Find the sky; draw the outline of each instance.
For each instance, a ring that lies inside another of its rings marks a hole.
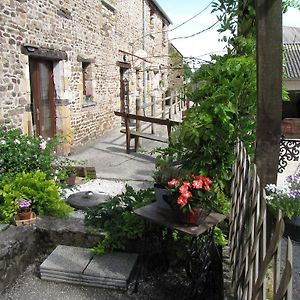
[[[224,53],[224,48],[225,44],[218,41],[222,36],[217,32],[218,26],[217,26],[212,29],[191,38],[184,39],[172,40],[174,38],[191,35],[209,27],[214,24],[217,20],[216,14],[211,13],[212,8],[211,6],[194,19],[181,27],[172,31],[173,28],[200,12],[211,3],[211,0],[163,0],[156,0],[169,17],[173,23],[170,27],[169,37],[177,49],[186,57],[198,57],[205,60],[210,60],[210,55],[207,53],[213,53],[220,54]],[[283,26],[289,26],[300,27],[300,11],[296,9],[290,9],[283,17]]]

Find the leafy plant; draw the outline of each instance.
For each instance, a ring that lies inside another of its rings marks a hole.
[[[142,219],[134,214],[133,210],[151,203],[155,198],[153,189],[149,189],[136,191],[130,186],[126,185],[126,189],[125,192],[112,198],[106,203],[101,204],[96,207],[89,210],[86,216],[85,221],[87,225],[91,225],[97,228],[102,229],[105,233],[105,239],[98,244],[92,251],[96,254],[100,255],[107,252],[117,249],[124,249],[128,241],[142,238],[144,230],[144,223]]]
[[[41,137],[38,138],[26,135],[23,135],[19,129],[5,130],[0,128],[0,180],[4,177],[12,177],[19,173],[26,172],[26,173],[39,170],[45,173],[48,179],[52,178],[63,186],[64,182],[71,172],[74,172],[74,164],[79,164],[82,162],[71,160],[67,158],[63,157],[58,158],[56,154],[56,149],[61,141],[61,138],[57,137],[50,139],[50,138],[46,140]]]
[[[25,172],[17,174],[12,180],[3,179],[0,183],[0,199],[2,200],[0,206],[1,218],[3,222],[11,222],[18,210],[17,200],[23,198],[30,201],[32,209],[40,216],[66,217],[74,210],[61,199],[58,186],[55,181],[47,178],[46,174],[41,171],[34,171],[36,172],[25,173]]]
[[[266,190],[268,194],[267,197],[267,203],[271,208],[271,209],[275,214],[280,210],[282,211],[283,215],[290,219],[296,216],[300,216],[300,174],[292,175],[288,177],[283,187],[279,187],[273,184],[267,185]]]
[[[210,201],[211,195],[211,185],[212,181],[208,177],[191,175],[184,178],[174,178],[168,182],[168,191],[169,189],[168,202],[171,207],[177,207],[181,209],[185,213],[192,213],[195,208],[199,206],[203,208],[211,209]]]

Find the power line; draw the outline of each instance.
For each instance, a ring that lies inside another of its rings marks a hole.
[[[195,15],[189,19],[180,24],[174,28],[173,28],[167,31],[169,32],[173,31],[179,28],[189,22],[197,17],[201,14],[207,9],[209,8],[213,1],[211,1],[207,6]]]
[[[130,43],[133,45],[138,41],[139,41],[144,38],[148,36],[156,34],[165,33],[171,32],[181,27],[197,17],[210,7],[210,6],[213,2],[212,0],[207,6],[195,15],[183,22],[174,28],[166,30],[159,31],[151,33],[148,33]]]
[[[216,21],[216,22],[207,28],[191,35],[178,37],[170,39],[170,41],[181,39],[185,39],[193,37],[198,35],[211,29],[216,26],[219,21]]]

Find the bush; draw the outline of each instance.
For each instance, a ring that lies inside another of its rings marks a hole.
[[[58,137],[51,139],[36,138],[28,135],[23,135],[19,129],[5,130],[0,128],[0,179],[7,176],[11,177],[19,173],[25,172],[28,173],[34,171],[39,170],[45,173],[48,179],[53,178],[59,182],[63,182],[68,176],[72,167],[73,161],[67,158],[58,158],[55,151],[61,139]]]
[[[13,219],[17,212],[18,208],[16,204],[16,201],[21,198],[31,201],[33,211],[42,216],[66,217],[74,210],[61,199],[58,186],[54,180],[48,179],[45,173],[41,171],[27,173],[23,172],[16,175],[13,180],[8,180],[8,178],[4,178],[0,183],[0,198],[1,200],[0,205],[1,217],[2,221],[8,223],[13,221]]]
[[[151,189],[136,191],[130,186],[126,185],[126,191],[120,195],[111,198],[109,202],[101,204],[94,208],[90,209],[86,216],[85,221],[87,225],[91,225],[104,231],[106,235],[104,240],[99,243],[93,250],[94,253],[100,255],[106,252],[112,251],[116,249],[124,249],[128,241],[142,238],[144,230],[144,223],[143,219],[134,214],[133,210],[151,203],[155,200],[154,191]]]

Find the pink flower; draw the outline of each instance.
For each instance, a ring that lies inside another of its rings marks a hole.
[[[172,179],[172,180],[168,182],[168,186],[170,187],[174,187],[180,183],[180,180],[176,179]]]
[[[183,207],[184,206],[187,204],[187,198],[182,195],[178,197],[177,202],[177,203]]]
[[[202,179],[197,179],[199,180],[194,180],[192,186],[193,184],[193,188],[198,189],[202,189],[203,187],[203,183]]]
[[[183,194],[187,193],[189,188],[191,187],[191,184],[188,182],[183,182],[182,186],[179,188],[180,193]]]

